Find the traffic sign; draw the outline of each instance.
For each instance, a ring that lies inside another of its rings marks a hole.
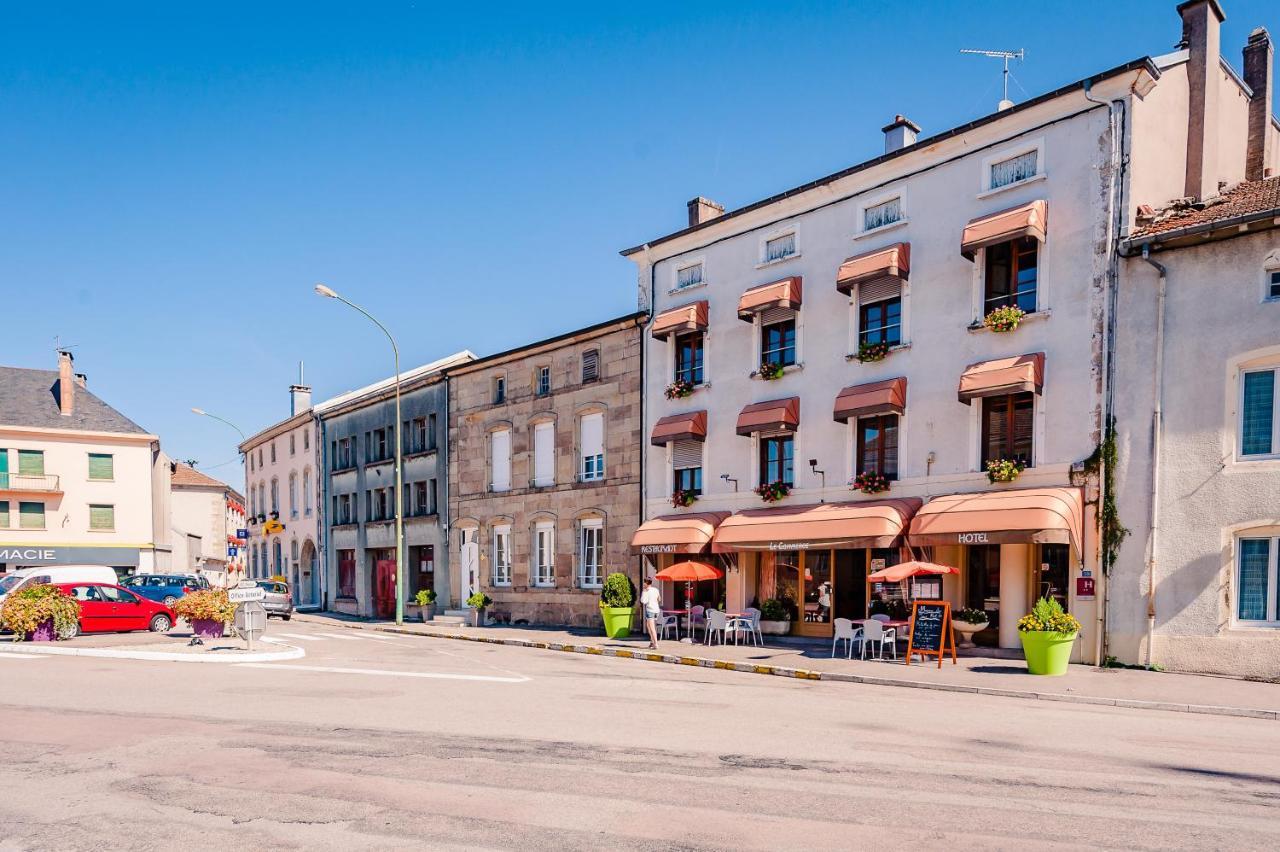
[[[228,590],[228,598],[231,603],[244,603],[254,601],[262,601],[265,597],[265,590],[255,584],[254,586],[248,588],[240,587]]]
[[[228,546],[228,557],[236,557],[238,554],[238,546]]]
[[[240,528],[236,530],[236,538],[240,540],[247,540],[249,536],[248,534],[248,530],[244,528]]]

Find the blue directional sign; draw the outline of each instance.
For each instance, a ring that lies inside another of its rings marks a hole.
[[[238,554],[238,546],[228,546],[228,556],[235,558]]]
[[[247,540],[249,536],[247,529],[239,528],[236,532],[236,538],[240,540]]]

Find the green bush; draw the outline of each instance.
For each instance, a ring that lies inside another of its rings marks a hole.
[[[14,641],[20,641],[46,622],[53,621],[56,636],[63,637],[78,626],[80,606],[76,599],[63,593],[52,585],[42,584],[28,586],[8,596],[0,609],[0,624],[14,633]]]
[[[606,607],[615,608],[631,608],[635,600],[635,588],[629,577],[622,573],[617,572],[607,575],[601,591],[601,604]]]
[[[471,608],[476,609],[486,608],[493,603],[491,598],[482,592],[476,592],[469,597],[466,601],[466,605]]]
[[[767,621],[789,621],[791,617],[790,611],[786,604],[777,599],[768,599],[763,602],[760,607],[761,615],[761,619]]]
[[[436,592],[430,588],[416,592],[415,601],[419,606],[426,606],[435,603],[437,596]]]
[[[1017,626],[1020,632],[1053,632],[1063,634],[1075,634],[1081,630],[1081,624],[1075,617],[1066,612],[1057,599],[1041,597],[1035,604],[1031,613],[1022,617]]]

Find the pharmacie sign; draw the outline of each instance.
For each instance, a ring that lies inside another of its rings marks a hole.
[[[47,548],[0,548],[0,562],[48,562],[55,560],[55,550]]]
[[[139,565],[139,550],[135,548],[121,547],[48,547],[0,544],[0,562],[9,566],[39,566],[65,564],[80,564],[118,566],[126,567]]]

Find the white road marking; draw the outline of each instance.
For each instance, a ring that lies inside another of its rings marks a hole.
[[[325,639],[318,636],[314,636],[289,633],[275,633],[274,636],[284,637],[290,639],[305,641],[325,641]]]
[[[364,638],[360,636],[344,635],[328,633],[320,633],[316,635],[334,639],[349,641],[359,641]]]
[[[21,653],[0,652],[0,658],[9,659],[33,660],[44,659],[44,657]]]
[[[511,677],[425,672],[400,671],[356,668],[262,663],[238,663],[237,667],[349,674],[435,679],[459,680],[477,682],[518,683],[529,682],[531,678],[523,676]]]

